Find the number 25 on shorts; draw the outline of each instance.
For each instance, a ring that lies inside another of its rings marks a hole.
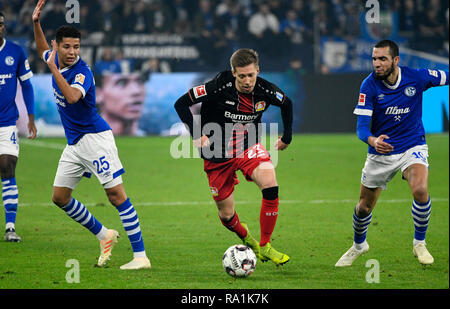
[[[109,163],[105,158],[105,156],[103,156],[98,159],[99,160],[95,160],[94,159],[93,164],[96,168],[97,169],[97,173],[100,174],[106,171],[110,168],[110,164]]]

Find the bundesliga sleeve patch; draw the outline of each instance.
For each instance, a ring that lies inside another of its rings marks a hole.
[[[85,75],[84,75],[81,73],[80,73],[75,76],[75,80],[74,83],[78,83],[82,85],[84,84],[85,79]]]
[[[194,87],[193,90],[194,95],[197,99],[201,97],[206,96],[207,94],[206,90],[205,85],[199,85],[201,86]]]
[[[282,93],[278,92],[276,92],[276,97],[281,103],[283,99],[283,97],[284,97]]]
[[[365,106],[366,96],[366,94],[362,93],[360,93],[359,98],[358,105],[361,106]]]

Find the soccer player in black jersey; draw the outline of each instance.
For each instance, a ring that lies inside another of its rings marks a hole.
[[[252,248],[255,253],[263,262],[271,260],[277,265],[282,265],[289,261],[289,256],[276,250],[271,246],[270,239],[277,220],[279,203],[278,188],[274,166],[266,149],[260,142],[261,134],[261,118],[264,111],[271,105],[276,105],[281,109],[284,131],[275,146],[277,150],[285,150],[292,141],[292,102],[277,86],[258,76],[259,72],[259,61],[257,52],[250,49],[239,49],[230,57],[231,71],[220,72],[215,78],[205,84],[194,87],[176,101],[175,108],[180,118],[188,127],[194,143],[199,149],[201,156],[204,160],[204,170],[207,175],[212,195],[217,205],[219,217],[223,225],[238,235],[246,245]],[[241,223],[235,210],[233,193],[235,185],[239,183],[236,174],[236,170],[241,170],[247,180],[255,182],[262,192],[262,203],[260,215],[261,238],[259,243],[251,236],[245,223]],[[190,106],[201,102],[200,121],[191,114]]]

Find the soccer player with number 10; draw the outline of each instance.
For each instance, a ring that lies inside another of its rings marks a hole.
[[[336,267],[350,266],[356,258],[369,250],[369,246],[366,240],[366,234],[372,218],[372,213],[381,191],[386,189],[386,185],[395,175],[399,171],[408,183],[413,196],[412,207],[412,214],[415,230],[413,242],[413,253],[421,264],[427,265],[433,263],[434,259],[426,248],[425,238],[431,212],[431,200],[428,190],[428,147],[426,143],[424,127],[422,121],[422,96],[424,91],[432,87],[445,85],[449,84],[448,71],[424,69],[413,69],[403,66],[399,66],[399,48],[395,42],[388,40],[384,40],[377,43],[373,49],[372,56],[373,72],[362,82],[358,102],[354,112],[357,116],[357,135],[361,140],[369,145],[366,162],[362,172],[359,201],[354,210],[353,219],[354,241],[352,246],[336,263]]]

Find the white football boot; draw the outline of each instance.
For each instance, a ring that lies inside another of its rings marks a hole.
[[[334,267],[342,267],[351,266],[352,264],[356,259],[356,258],[365,253],[369,251],[369,246],[367,242],[365,240],[363,243],[359,245],[361,249],[357,249],[355,243],[352,246],[337,262]]]
[[[129,263],[125,264],[120,267],[121,270],[131,270],[146,269],[151,268],[151,264],[149,259],[146,257],[137,257],[130,261]]]
[[[424,242],[420,242],[413,246],[413,255],[417,257],[419,262],[424,265],[429,265],[433,264],[434,260],[434,259],[429,252],[426,247],[426,243]]]
[[[107,261],[110,259],[112,250],[115,244],[118,242],[119,234],[116,230],[108,229],[106,233],[106,235],[104,239],[100,241],[100,256],[98,259],[97,265],[98,267],[102,267],[106,265]]]
[[[17,235],[14,229],[10,228],[8,228],[5,233],[4,240],[7,242],[20,242],[22,241],[21,237]]]

